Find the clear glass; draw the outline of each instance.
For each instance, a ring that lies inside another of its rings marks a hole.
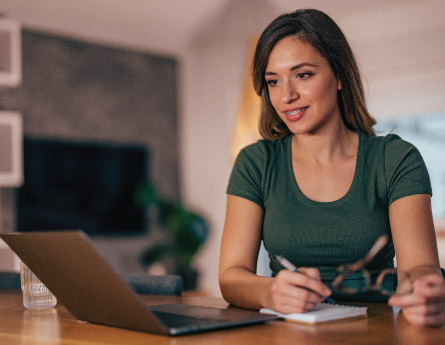
[[[28,267],[21,261],[21,286],[23,294],[23,303],[26,308],[33,309],[39,309],[50,308],[54,307],[57,303],[57,299],[49,290]]]

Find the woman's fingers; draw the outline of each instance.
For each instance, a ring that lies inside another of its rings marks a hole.
[[[417,325],[434,326],[442,326],[445,322],[445,314],[443,311],[443,306],[433,305],[435,306],[431,306],[425,307],[427,306],[415,307],[409,307],[402,309],[402,313],[409,322]]]
[[[315,268],[311,268],[301,267],[300,269],[299,267],[299,272],[304,274],[310,277],[319,281],[321,281],[321,277],[320,272],[319,270]]]
[[[435,300],[433,299],[441,300],[445,302],[445,284],[442,279],[442,278],[436,275],[429,275],[420,278],[413,282],[412,286],[411,293],[403,294],[396,294],[391,297],[389,301],[391,305],[396,306],[407,306],[419,304],[426,304],[430,300]]]
[[[305,312],[314,308],[320,301],[320,297],[312,293],[309,295],[308,291],[300,288],[293,287],[293,290],[291,294],[287,293],[283,293],[283,290],[274,292],[273,296],[274,302],[274,307],[273,309],[282,313],[298,313]]]
[[[304,268],[300,268],[298,273],[287,271],[280,271],[288,280],[290,284],[300,287],[308,289],[313,292],[323,297],[328,296],[332,293],[326,285],[322,283],[320,279],[320,275],[317,269]]]
[[[402,312],[408,321],[414,324],[420,325],[437,326],[443,325],[445,322],[445,284],[442,279],[443,278],[434,275],[430,275],[418,279],[414,282],[412,292],[408,294],[401,294],[392,296],[387,303],[392,306],[398,306],[402,308]]]
[[[397,306],[403,308],[415,306],[420,305],[424,305],[426,302],[424,297],[416,294],[411,293],[409,294],[399,294],[401,295],[396,294],[390,297],[389,301],[388,299],[388,304],[391,306]]]
[[[312,309],[325,298],[323,297],[330,295],[330,291],[320,280],[320,275],[317,269],[301,269],[301,272],[292,272],[284,270],[279,272],[275,278],[270,288],[271,294],[271,300],[273,309],[282,313],[305,312]]]
[[[445,284],[441,278],[436,275],[429,275],[424,277],[420,278],[414,282],[413,287],[414,293],[417,293],[426,297],[435,298],[441,298],[445,299]]]

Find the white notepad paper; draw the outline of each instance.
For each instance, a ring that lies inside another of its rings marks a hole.
[[[320,303],[312,310],[304,313],[300,313],[282,314],[270,309],[263,308],[259,311],[262,313],[276,315],[288,321],[300,322],[313,324],[316,323],[341,319],[356,317],[367,316],[367,307],[345,305],[324,303]]]

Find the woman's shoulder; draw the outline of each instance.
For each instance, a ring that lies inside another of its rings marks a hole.
[[[282,172],[285,165],[289,150],[289,137],[278,140],[259,140],[255,143],[249,145],[242,149],[237,158],[233,167],[227,190],[227,193],[243,197],[252,201],[263,207],[265,199],[269,192],[269,189],[265,187],[271,176],[273,176],[277,170]]]
[[[365,158],[368,162],[368,166],[382,167],[387,174],[389,174],[405,167],[419,167],[420,169],[424,169],[424,162],[421,154],[415,145],[403,139],[396,134],[390,133],[389,134],[374,136],[366,136],[364,147],[364,154]]]
[[[240,155],[243,155],[251,157],[254,156],[260,156],[264,159],[264,156],[272,156],[278,153],[286,152],[288,148],[288,143],[290,139],[290,136],[285,137],[285,138],[277,140],[268,140],[262,139],[245,147],[241,150]]]
[[[409,150],[415,149],[415,146],[411,143],[403,139],[396,134],[390,133],[386,134],[373,136],[365,134],[361,134],[365,137],[365,149],[368,151],[376,151],[383,154],[388,155],[398,155],[403,153]]]

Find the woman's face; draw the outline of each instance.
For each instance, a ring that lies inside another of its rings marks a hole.
[[[272,105],[281,119],[288,127],[291,132],[297,134],[314,133],[328,125],[341,121],[337,98],[337,91],[341,88],[341,84],[334,74],[326,59],[319,54],[311,45],[302,41],[295,37],[287,37],[278,42],[271,51],[266,68],[265,76]]]

